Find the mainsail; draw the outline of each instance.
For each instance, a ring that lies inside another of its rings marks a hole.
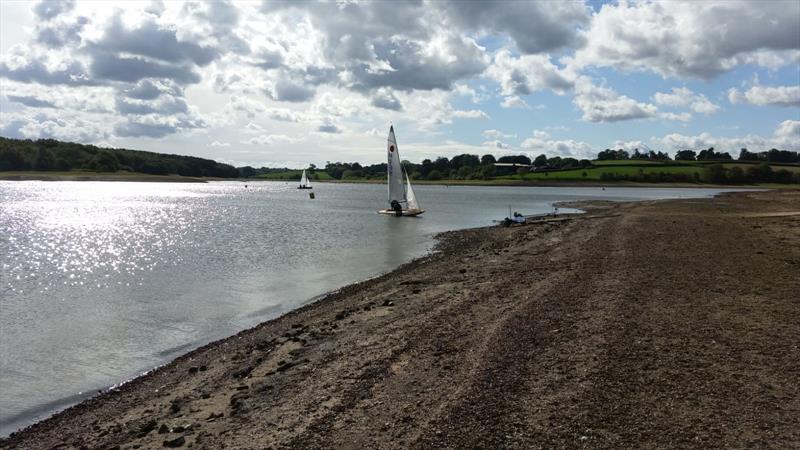
[[[309,185],[308,180],[306,173],[306,172],[305,168],[302,173],[301,179],[300,182],[300,187],[306,187]]]
[[[406,192],[403,183],[403,171],[394,133],[393,126],[391,126],[388,138],[387,150],[388,158],[387,166],[388,178],[388,200],[390,204],[394,200],[402,204],[406,202]]]

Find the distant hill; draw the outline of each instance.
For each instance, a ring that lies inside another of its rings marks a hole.
[[[233,166],[207,159],[189,156],[166,154],[144,151],[113,148],[102,148],[91,145],[64,142],[51,139],[23,140],[0,137],[0,171],[80,171],[113,172],[122,171],[158,175],[175,174],[190,177],[204,177],[235,178],[240,176],[239,170]]]

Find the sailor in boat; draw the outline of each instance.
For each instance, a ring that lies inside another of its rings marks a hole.
[[[398,217],[402,216],[402,207],[398,201],[393,199],[390,205],[392,210],[394,210],[396,216]]]

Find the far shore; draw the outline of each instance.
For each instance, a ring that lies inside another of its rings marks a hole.
[[[99,448],[464,448],[797,448],[800,444],[800,357],[797,345],[800,340],[800,191],[729,192],[713,198],[628,202],[583,202],[570,205],[587,210],[586,214],[506,228],[490,227],[444,233],[436,252],[384,275],[345,287],[285,315],[193,351],[160,368],[0,440],[0,449]]]
[[[767,183],[757,184],[711,184],[674,182],[648,183],[621,181],[610,181],[606,182],[565,180],[560,181],[492,180],[415,180],[414,185],[461,186],[494,186],[517,187],[635,187],[658,188],[741,188],[778,189],[800,189],[800,185]],[[274,182],[295,183],[300,180],[289,180],[254,178],[230,178],[188,177],[175,174],[164,175],[124,172],[60,172],[15,171],[11,172],[0,172],[0,181],[107,181],[205,183],[211,181],[236,181],[248,183],[265,182]],[[312,184],[385,184],[385,180],[379,179],[317,180],[312,180]]]

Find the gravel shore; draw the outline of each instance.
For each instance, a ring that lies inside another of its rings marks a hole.
[[[149,374],[74,407],[0,441],[0,448],[423,448],[551,448],[800,447],[800,190],[727,194],[713,199],[584,204],[588,215],[509,228],[488,228],[445,233],[436,253],[383,276],[345,288],[290,314],[198,349]]]

